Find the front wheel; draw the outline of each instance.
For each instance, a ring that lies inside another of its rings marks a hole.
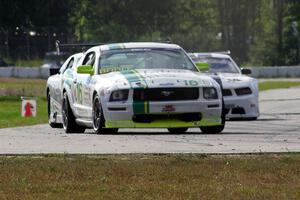
[[[202,133],[209,134],[214,134],[221,133],[223,130],[225,126],[226,125],[219,125],[217,126],[201,126],[200,129],[202,132]]]
[[[95,133],[98,134],[113,134],[118,132],[118,129],[116,128],[104,128],[105,124],[105,119],[104,117],[102,108],[99,96],[97,94],[94,98],[93,103],[93,111],[92,109],[93,117],[93,128]]]
[[[75,120],[75,116],[74,116],[66,93],[63,94],[62,112],[63,123],[63,127],[66,133],[84,133],[85,129],[84,127],[78,125]]]

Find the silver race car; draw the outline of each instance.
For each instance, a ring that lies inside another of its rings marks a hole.
[[[66,132],[83,132],[87,128],[93,128],[96,133],[115,133],[120,128],[166,128],[173,133],[185,132],[190,127],[199,127],[205,133],[219,133],[224,129],[225,119],[221,89],[219,84],[209,76],[201,73],[181,47],[175,44],[153,43],[119,43],[92,47],[83,54],[77,54],[70,57],[64,64],[59,74],[49,77],[47,84],[47,90],[49,110],[49,124],[54,127],[62,124]]]
[[[259,116],[259,102],[258,98],[259,94],[258,85],[258,80],[245,75],[252,72],[248,69],[240,69],[231,57],[228,55],[220,53],[189,53],[189,55],[192,59],[198,66],[202,72],[206,72],[209,76],[217,76],[220,78],[222,86],[222,91],[225,105],[226,119],[229,120],[256,120]]]

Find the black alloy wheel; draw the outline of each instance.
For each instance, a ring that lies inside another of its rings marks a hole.
[[[118,129],[116,128],[105,128],[105,119],[103,113],[102,107],[99,96],[97,95],[95,95],[93,102],[92,119],[93,117],[93,128],[95,133],[98,134],[113,134],[118,132]]]
[[[62,112],[63,123],[63,127],[66,133],[84,133],[85,129],[85,127],[79,126],[76,122],[75,116],[73,115],[69,102],[66,91],[63,95]]]

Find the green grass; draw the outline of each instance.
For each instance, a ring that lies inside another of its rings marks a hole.
[[[0,96],[31,96],[44,97],[45,95],[46,84],[46,80],[40,79],[30,79],[10,78],[0,78]]]
[[[298,86],[300,86],[300,81],[266,81],[264,82],[260,82],[259,85],[259,90],[262,91],[273,89],[280,89],[293,87]]]
[[[26,79],[4,78],[0,78],[0,128],[11,127],[36,124],[45,123],[48,121],[47,116],[47,104],[45,96],[46,81],[37,79]],[[21,96],[33,97],[37,97],[37,116],[35,117],[25,118],[21,117]]]
[[[35,117],[27,117],[25,118],[21,116],[21,101],[20,97],[14,97],[16,98],[8,97],[0,97],[0,128],[13,127],[18,126],[31,125],[45,123],[48,121],[47,114],[47,103],[45,98],[38,98],[37,101],[37,116]]]
[[[157,200],[164,199],[241,199],[245,200],[252,199],[258,200],[263,199],[300,199],[300,154],[277,155],[211,156],[198,155],[123,155],[79,156],[56,155],[38,156],[0,157],[0,199],[64,199],[113,199],[153,199]]]
[[[11,63],[15,65],[13,66],[22,67],[40,67],[43,63],[43,59],[35,58],[37,59],[29,59],[31,60],[24,59],[20,59],[14,60],[10,59],[6,59],[4,60],[8,63]]]

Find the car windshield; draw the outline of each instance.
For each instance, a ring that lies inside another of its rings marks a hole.
[[[191,61],[185,53],[180,49],[148,49],[143,48],[141,49],[129,49],[115,50],[103,51],[100,59],[99,66],[99,73],[105,73],[113,71],[118,71],[132,69],[183,69],[187,70],[198,71],[197,70]]]
[[[194,58],[192,59],[196,62],[204,62],[209,64],[209,68],[210,67],[208,72],[213,73],[239,73],[239,72],[238,68],[234,62],[232,62],[229,58],[225,58],[207,57],[197,57],[199,58]]]

